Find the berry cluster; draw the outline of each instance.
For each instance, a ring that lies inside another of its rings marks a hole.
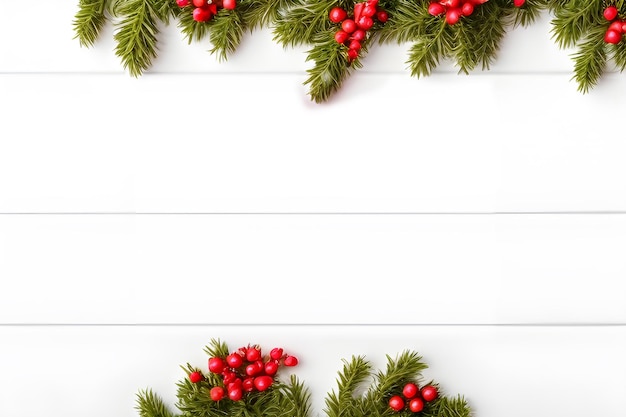
[[[337,42],[348,47],[348,60],[350,62],[357,58],[362,46],[362,42],[367,38],[367,32],[375,25],[375,19],[384,24],[388,19],[388,13],[384,10],[378,7],[378,0],[369,0],[367,1],[355,4],[352,16],[349,16],[347,11],[340,7],[335,7],[330,10],[329,15],[330,21],[337,24],[341,24],[341,28],[336,32],[334,37]]]
[[[428,9],[428,13],[433,16],[440,16],[445,14],[445,19],[447,24],[452,25],[456,24],[462,16],[470,16],[474,11],[475,6],[477,6],[487,2],[489,0],[431,0]],[[521,7],[525,4],[525,0],[513,0],[514,5],[517,7]]]
[[[416,383],[410,382],[403,387],[402,395],[393,395],[389,400],[389,407],[393,410],[397,412],[401,411],[407,408],[412,412],[416,413],[420,412],[424,409],[425,403],[433,401],[438,397],[438,392],[436,387],[431,385],[426,385],[420,389]]]
[[[236,0],[176,0],[177,5],[181,8],[191,6],[192,10],[192,16],[195,21],[204,22],[211,20],[217,13],[219,9],[233,10],[236,6]]]
[[[617,44],[621,42],[624,34],[626,33],[626,20],[619,18],[619,12],[616,6],[610,5],[604,9],[603,14],[604,18],[608,21],[611,22],[605,33],[604,40],[606,43],[613,44]]]
[[[285,366],[292,367],[298,365],[298,359],[294,356],[284,354],[283,348],[273,348],[265,358],[260,347],[247,345],[224,357],[211,357],[208,361],[208,369],[211,373],[221,375],[223,386],[215,386],[210,389],[210,396],[213,401],[219,401],[225,398],[235,401],[241,400],[245,394],[257,391],[261,392],[267,390],[274,383],[274,379],[281,364]],[[204,375],[199,370],[189,374],[189,380],[193,383],[198,383],[204,379]]]

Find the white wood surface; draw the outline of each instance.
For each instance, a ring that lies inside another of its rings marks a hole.
[[[0,2],[0,175],[0,417],[136,416],[133,400],[138,388],[153,387],[172,405],[183,362],[206,363],[202,348],[211,337],[221,337],[230,344],[281,344],[294,350],[303,360],[298,372],[313,390],[314,413],[321,415],[324,393],[333,388],[342,358],[362,353],[375,362],[406,347],[420,351],[432,366],[428,372],[451,392],[466,394],[478,417],[624,416],[623,398],[626,387],[626,143],[619,121],[625,109],[626,76],[611,70],[589,95],[580,95],[571,79],[570,51],[559,50],[550,38],[547,13],[535,26],[511,30],[491,71],[462,76],[446,62],[429,79],[411,79],[405,67],[407,45],[373,47],[364,64],[328,103],[316,105],[305,95],[305,48],[285,50],[273,43],[269,30],[249,34],[230,61],[221,64],[208,54],[206,44],[187,45],[173,25],[162,28],[159,57],[146,75],[136,80],[124,73],[114,53],[111,26],[93,49],[80,48],[71,31],[75,2],[33,0],[28,5],[27,22],[7,0]]]

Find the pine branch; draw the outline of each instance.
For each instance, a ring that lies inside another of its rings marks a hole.
[[[528,26],[536,21],[544,10],[548,9],[549,1],[551,0],[526,0],[525,4],[521,7],[515,7],[515,19],[513,23],[513,27],[516,27],[520,26],[524,27]]]
[[[310,416],[311,402],[311,395],[308,389],[295,375],[291,375],[290,380],[288,384],[281,384],[278,389],[279,397],[279,402],[280,408],[277,413],[273,413],[278,417],[282,416],[295,417],[306,417]]]
[[[117,25],[117,30],[114,36],[116,43],[116,55],[121,58],[123,66],[129,72],[131,76],[138,77],[152,65],[152,61],[157,57],[157,36],[159,32],[158,23],[161,19],[158,9],[161,0],[121,0],[117,5],[115,10],[116,16],[121,16],[122,20]]]
[[[462,396],[458,396],[451,398],[443,396],[439,396],[436,400],[429,404],[429,406],[421,413],[421,417],[471,417],[471,410],[466,400]]]
[[[274,24],[278,19],[283,11],[287,9],[293,2],[292,0],[241,0],[238,7],[246,27],[250,29],[267,27]]]
[[[552,6],[554,16],[551,22],[552,26],[551,32],[553,38],[560,48],[568,48],[573,46],[582,39],[585,34],[594,27],[602,23],[602,4],[603,0],[571,0],[570,2],[564,3],[558,3]]]
[[[309,76],[303,85],[309,85],[309,94],[312,100],[318,103],[326,101],[332,94],[338,90],[353,68],[361,68],[359,57],[349,64],[347,54],[347,47],[342,44],[337,43],[334,38],[334,31],[327,30],[319,36],[321,36],[319,41],[308,51],[306,61],[314,61],[313,67],[306,70]],[[366,46],[364,42],[360,54],[362,57],[366,52]]]
[[[212,338],[207,346],[205,346],[204,351],[209,357],[226,357],[229,353],[229,349],[226,343],[218,339]]]
[[[338,392],[332,391],[328,394],[325,401],[326,407],[324,411],[328,417],[358,417],[363,416],[362,398],[356,398],[355,393],[366,380],[370,378],[371,368],[370,364],[362,357],[353,356],[350,362],[343,360],[344,364],[343,369],[339,374],[337,381],[338,387]]]
[[[389,21],[379,30],[380,43],[388,43],[395,42],[399,44],[411,41],[415,41],[420,37],[437,30],[439,26],[439,19],[434,19],[427,11],[427,7],[417,5],[407,2],[399,2],[392,10],[390,14]]]
[[[178,15],[178,26],[185,39],[187,40],[188,44],[205,39],[209,34],[211,25],[213,21],[205,22],[199,22],[193,19],[192,12],[194,6],[191,5],[183,7]]]
[[[210,39],[213,46],[210,52],[217,55],[218,61],[226,61],[229,55],[235,51],[239,45],[244,34],[245,26],[240,14],[237,10],[231,10],[221,9],[211,22]]]
[[[618,69],[622,72],[626,69],[626,42],[621,42],[616,45],[610,45],[611,55],[613,61]]]
[[[589,31],[585,40],[579,43],[577,52],[573,54],[574,66],[574,75],[572,78],[578,83],[578,90],[584,94],[589,92],[589,90],[597,84],[604,71],[607,61],[606,44],[604,40],[605,27],[599,25]]]
[[[141,417],[174,417],[174,415],[166,406],[160,397],[157,396],[153,391],[148,389],[140,391],[137,395],[136,402],[136,409]]]
[[[75,15],[73,23],[73,29],[75,33],[74,39],[78,39],[81,46],[86,47],[92,47],[98,38],[108,18],[105,12],[107,6],[108,0],[80,0],[78,6],[78,10]]]
[[[446,58],[453,42],[449,27],[444,20],[437,19],[439,26],[438,31],[429,33],[422,36],[409,48],[407,62],[409,66],[411,76],[419,78],[425,76],[429,76],[432,72],[439,64],[441,59]]]

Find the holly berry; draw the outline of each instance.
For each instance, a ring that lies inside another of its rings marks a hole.
[[[176,0],[177,5],[180,7],[185,7],[189,5],[190,3],[190,1],[188,0]]]
[[[232,368],[237,368],[243,365],[243,360],[242,356],[237,353],[232,353],[227,356],[226,359],[227,364]]]
[[[203,7],[207,5],[207,0],[192,0],[192,4],[196,7],[199,8]]]
[[[405,398],[410,399],[416,396],[419,391],[419,389],[417,385],[413,383],[408,383],[404,386],[403,390],[403,394]]]
[[[412,412],[416,413],[422,411],[424,407],[424,401],[420,398],[414,398],[410,400],[409,404],[409,408]]]
[[[603,15],[606,20],[611,21],[612,21],[617,17],[618,13],[618,8],[613,5],[606,7],[603,12]]]
[[[221,358],[215,357],[208,359],[208,368],[210,372],[215,373],[220,373],[224,370],[225,366],[224,362]]]
[[[348,52],[348,59],[350,62],[358,58],[358,51],[357,51],[353,49],[349,49]]]
[[[470,16],[474,11],[474,6],[471,2],[467,2],[463,4],[461,8],[461,14],[464,16]]]
[[[222,2],[222,6],[224,9],[231,10],[235,9],[236,5],[236,0],[223,0]]]
[[[189,379],[192,383],[196,383],[200,382],[203,378],[203,376],[200,372],[196,371],[195,372],[191,372],[189,375]]]
[[[428,13],[433,16],[438,16],[444,13],[445,13],[446,10],[444,6],[436,2],[431,2],[428,8]]]
[[[382,23],[384,23],[388,21],[388,14],[387,12],[383,10],[379,10],[376,15],[377,20],[381,22]]]
[[[347,41],[350,35],[346,32],[344,30],[340,30],[335,33],[334,37],[337,43],[343,44],[343,43]]]
[[[242,383],[242,389],[246,392],[251,392],[255,389],[254,382],[254,378],[250,377],[245,379],[244,379]]]
[[[437,389],[433,386],[431,385],[427,385],[421,389],[421,395],[423,399],[427,402],[433,401],[434,400],[438,397],[438,393]]]
[[[359,18],[357,23],[358,27],[362,29],[367,31],[367,30],[371,29],[374,23],[373,19],[371,17],[365,16],[364,15]]]
[[[282,358],[283,354],[283,349],[281,348],[275,348],[270,351],[270,358],[274,360],[278,360]]]
[[[245,369],[245,373],[250,376],[253,376],[259,373],[260,371],[257,365],[255,364],[248,364]]]
[[[334,7],[329,13],[329,18],[331,22],[335,23],[339,23],[343,21],[347,16],[347,13],[343,8],[339,7]]]
[[[514,6],[517,7],[521,7],[525,4],[525,0],[513,0]]]
[[[211,19],[213,15],[210,10],[202,7],[197,7],[192,11],[192,16],[195,21],[201,22],[205,22]]]
[[[264,366],[264,370],[267,375],[275,375],[278,370],[279,366],[277,362],[275,361],[268,361]]]
[[[254,385],[257,390],[262,392],[266,390],[271,386],[273,382],[273,378],[269,376],[265,375],[264,376],[260,376],[255,378],[254,381]]]
[[[285,357],[284,361],[284,365],[290,367],[296,366],[298,364],[298,360],[295,356],[291,356],[289,355]]]
[[[400,411],[404,408],[405,404],[404,401],[401,396],[397,395],[393,396],[389,399],[389,407],[395,411]]]
[[[357,28],[357,26],[354,20],[350,19],[347,19],[343,21],[341,26],[344,31],[349,34],[353,33]]]
[[[213,401],[219,401],[224,398],[225,393],[223,388],[218,386],[216,387],[211,388],[210,392],[210,396]]]
[[[238,401],[242,399],[243,395],[243,391],[241,387],[236,387],[232,388],[234,389],[228,390],[228,397],[233,401]]]
[[[461,9],[457,8],[452,8],[454,9],[448,9],[446,12],[446,21],[449,25],[453,25],[457,23],[460,19],[461,15]]]
[[[622,34],[620,32],[613,30],[607,30],[604,37],[604,41],[607,43],[612,44],[619,44],[622,38]]]

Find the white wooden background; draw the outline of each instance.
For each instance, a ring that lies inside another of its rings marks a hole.
[[[134,396],[139,388],[152,387],[173,405],[180,363],[206,364],[202,348],[215,336],[235,347],[244,344],[281,345],[301,357],[298,373],[312,389],[314,412],[321,417],[325,392],[333,389],[342,358],[361,353],[381,366],[385,356],[408,348],[418,350],[431,365],[428,373],[449,392],[465,394],[478,417],[625,416],[626,375],[626,145],[621,118],[626,110],[626,76],[611,72],[588,96],[579,94],[571,80],[571,59],[550,40],[548,14],[534,26],[509,32],[493,70],[462,77],[446,62],[428,79],[411,79],[404,65],[407,45],[373,47],[360,69],[329,102],[317,106],[306,96],[304,48],[286,50],[272,42],[270,31],[254,32],[227,63],[218,63],[203,44],[187,45],[174,25],[163,29],[159,58],[148,73],[136,80],[124,73],[114,53],[110,26],[93,49],[80,48],[70,28],[77,6],[71,2],[33,0],[27,7],[0,0],[0,273],[0,417],[60,416],[135,417]]]

